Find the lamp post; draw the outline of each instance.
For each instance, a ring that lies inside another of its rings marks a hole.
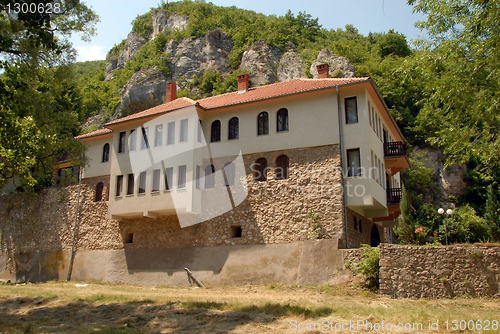
[[[448,218],[453,212],[453,210],[451,209],[447,209],[446,211],[447,216],[444,218],[445,224],[445,233],[446,245],[448,245],[448,237],[447,222]],[[439,214],[442,215],[445,213],[445,210],[443,208],[439,208],[438,211]]]

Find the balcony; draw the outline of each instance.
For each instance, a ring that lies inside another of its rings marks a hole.
[[[385,142],[384,145],[384,157],[404,156],[406,154],[405,152],[405,148],[403,142],[399,141],[397,142]]]
[[[399,204],[401,200],[402,192],[401,188],[388,188],[386,189],[387,197],[387,205],[399,205]]]
[[[381,216],[372,218],[374,222],[375,222],[381,226],[388,227],[392,227],[397,225],[397,219],[401,212],[400,209],[399,204],[401,200],[402,194],[402,188],[386,188],[387,208],[387,216]]]
[[[404,145],[400,140],[396,142],[384,142],[384,155],[385,165],[391,170],[391,174],[394,175],[402,170],[410,167],[408,159]]]

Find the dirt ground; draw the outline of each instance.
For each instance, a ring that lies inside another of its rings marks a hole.
[[[396,300],[365,291],[354,285],[309,287],[289,286],[275,284],[254,286],[196,288],[192,287],[148,287],[77,282],[50,282],[37,284],[0,284],[0,333],[185,333],[369,333],[499,333],[500,309],[500,299],[494,299],[408,300]],[[457,331],[453,330],[453,320],[457,321]],[[489,331],[484,329],[489,321]]]

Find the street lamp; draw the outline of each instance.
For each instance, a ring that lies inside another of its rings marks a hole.
[[[444,218],[445,222],[445,231],[446,245],[448,245],[448,237],[447,222],[448,218],[453,212],[453,210],[451,209],[447,209],[446,211],[447,217]],[[443,208],[439,208],[438,211],[439,214],[442,215],[446,212],[445,211]]]

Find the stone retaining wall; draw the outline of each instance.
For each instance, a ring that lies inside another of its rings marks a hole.
[[[467,296],[493,296],[500,297],[499,283],[500,279],[500,247],[447,246],[435,247],[419,247],[382,244],[380,248],[380,293],[397,298],[437,298]]]
[[[341,248],[344,244],[344,224],[341,193],[342,177],[340,172],[340,157],[338,144],[318,147],[244,155],[249,191],[247,199],[232,211],[197,225],[182,229],[175,215],[161,216],[157,219],[143,217],[124,219],[120,221],[107,219],[109,188],[109,176],[82,179],[75,250],[79,251],[90,250],[157,249],[237,245],[290,243],[317,238],[308,213],[312,211],[319,215],[319,229],[323,238],[340,240]],[[78,192],[78,184],[64,187],[56,187],[32,195],[23,193],[1,196],[0,201],[0,253],[5,254],[8,259],[20,258],[20,254],[38,252],[51,252],[71,249],[73,236]],[[267,182],[254,182],[250,166],[261,156],[267,159],[269,168]],[[277,180],[274,173],[275,159],[285,153],[289,158],[289,179]],[[96,187],[101,181],[104,185],[102,199],[96,203]],[[241,236],[234,236],[234,228],[240,228]],[[15,261],[10,261],[11,267]]]

